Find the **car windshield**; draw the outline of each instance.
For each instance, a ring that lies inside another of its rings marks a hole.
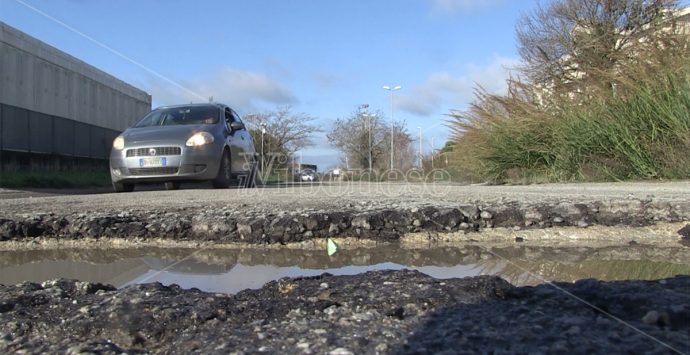
[[[201,124],[214,124],[218,122],[219,118],[219,112],[218,108],[211,106],[189,106],[185,107],[179,107],[158,109],[151,112],[139,121],[134,127],[142,127],[161,126],[178,125]]]

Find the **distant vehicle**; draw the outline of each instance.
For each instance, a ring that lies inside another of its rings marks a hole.
[[[240,179],[246,187],[255,187],[256,171],[256,153],[251,136],[239,116],[228,106],[215,103],[160,107],[150,112],[133,126],[127,129],[114,140],[110,158],[110,171],[113,187],[116,192],[132,192],[136,183],[164,182],[166,189],[173,190],[178,189],[182,181],[211,181],[215,188],[228,188],[233,180]]]
[[[298,173],[298,181],[311,182],[318,181],[318,174],[313,170],[309,169],[305,169]]]
[[[301,171],[310,170],[314,172],[318,171],[317,165],[313,164],[299,164],[299,170]]]
[[[324,173],[321,175],[322,179],[322,180],[331,181],[340,181],[344,175],[344,170],[343,170],[339,168],[336,168],[329,170]]]

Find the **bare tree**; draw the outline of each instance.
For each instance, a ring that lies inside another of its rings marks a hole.
[[[376,170],[385,170],[389,168],[390,150],[390,138],[391,126],[385,122],[383,113],[379,111],[372,115],[366,116],[360,110],[356,110],[350,116],[336,120],[332,129],[327,135],[329,142],[346,156],[352,168],[369,169],[369,152],[371,148],[371,165]],[[404,122],[397,122],[393,128],[396,154],[396,167],[409,166],[412,158],[410,151],[412,139],[406,130]]]
[[[346,118],[337,118],[332,129],[327,135],[329,142],[346,156],[352,167],[363,169],[369,168],[370,150],[371,148],[371,155],[372,165],[378,168],[384,154],[385,154],[384,131],[386,126],[381,117],[383,113],[379,112],[367,116],[358,109]]]
[[[264,138],[268,143],[270,148],[269,152],[286,154],[287,156],[291,156],[297,151],[313,144],[312,138],[314,134],[320,131],[318,127],[313,122],[316,118],[305,113],[293,113],[290,106],[278,108],[276,111],[270,111],[247,114],[244,119],[252,132],[257,143],[260,136],[262,125],[266,130],[266,134]]]
[[[394,168],[399,170],[406,171],[414,167],[419,158],[413,147],[413,143],[415,140],[407,130],[407,125],[405,121],[394,121],[392,131],[394,135],[393,147],[394,149]],[[385,135],[386,153],[385,158],[389,163],[390,157],[390,147],[391,129],[389,124]],[[386,164],[386,168],[390,168],[390,166]]]
[[[517,25],[517,34],[519,51],[523,64],[522,72],[531,83],[559,92],[571,94],[584,92],[592,88],[611,85],[601,77],[609,77],[623,65],[641,60],[650,61],[648,54],[654,54],[658,49],[671,50],[682,50],[674,48],[675,24],[672,14],[678,3],[673,0],[556,0],[538,8],[534,13],[524,16]]]

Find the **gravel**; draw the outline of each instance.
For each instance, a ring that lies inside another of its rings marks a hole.
[[[497,277],[438,280],[414,271],[377,271],[354,276],[323,276],[273,281],[259,290],[247,290],[234,295],[214,294],[153,284],[137,285],[118,290],[111,286],[59,279],[38,284],[30,283],[0,287],[0,352],[59,353],[254,353],[258,352],[336,354],[359,353],[506,353],[510,352],[531,353],[568,352],[575,353],[646,352],[667,353],[673,350],[686,351],[690,345],[690,276],[653,281],[602,282],[590,280],[533,287],[514,287]]]

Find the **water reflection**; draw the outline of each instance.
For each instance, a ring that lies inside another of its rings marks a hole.
[[[327,272],[338,275],[360,273],[371,270],[408,268],[415,269],[437,278],[463,277],[488,274],[501,276],[516,285],[535,285],[545,280],[570,281],[591,277],[604,280],[639,279],[654,279],[690,273],[690,248],[676,247],[623,246],[595,248],[543,247],[519,245],[496,247],[481,245],[416,249],[404,248],[398,245],[386,245],[381,247],[344,250],[329,258],[323,250],[260,249],[133,249],[88,250],[75,249],[20,251],[0,251],[0,284],[11,284],[27,281],[37,282],[60,277],[107,283],[120,287],[132,284],[149,282],[174,283],[186,288],[194,287],[208,291],[233,293],[246,288],[259,288],[267,282],[284,277],[312,276]]]

